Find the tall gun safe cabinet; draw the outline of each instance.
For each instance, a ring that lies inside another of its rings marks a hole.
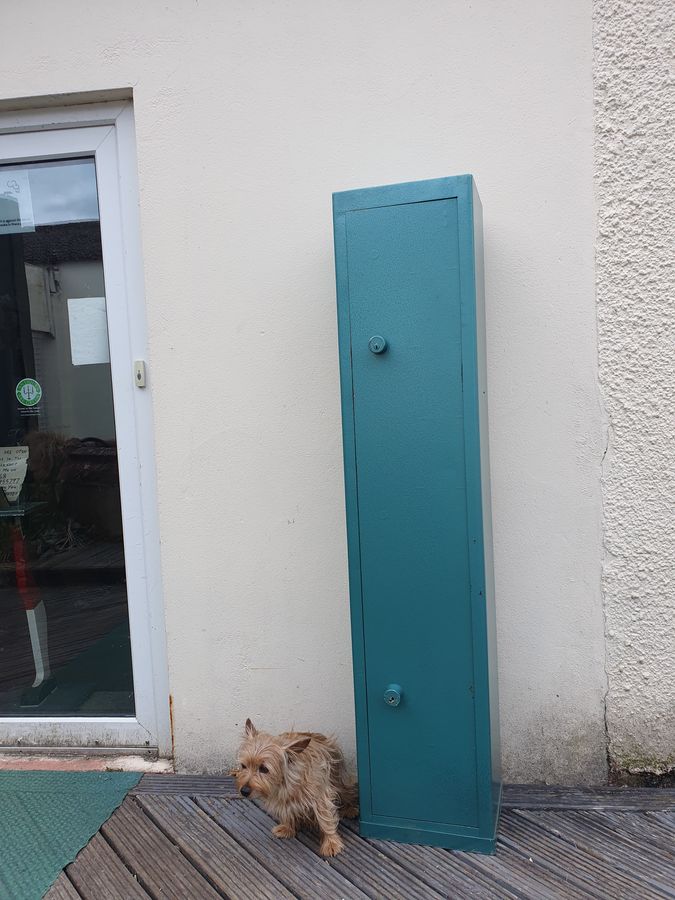
[[[471,175],[337,193],[333,196],[352,630],[362,835],[492,853],[500,798],[498,713],[487,418],[481,205]]]

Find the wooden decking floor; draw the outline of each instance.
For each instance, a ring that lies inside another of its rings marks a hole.
[[[506,788],[496,853],[493,857],[363,839],[355,826],[345,825],[342,830],[346,846],[342,854],[328,861],[319,857],[316,836],[304,833],[292,841],[278,841],[269,834],[273,823],[254,803],[239,798],[230,778],[147,775],[48,891],[45,900],[125,900],[129,898],[232,898],[236,900],[270,900],[278,898],[385,898],[391,900],[417,900],[442,897],[509,898],[675,898],[675,790],[610,788],[593,790],[514,785]]]

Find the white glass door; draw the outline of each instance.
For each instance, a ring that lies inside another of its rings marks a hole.
[[[100,125],[0,134],[0,745],[154,747],[168,753],[166,678],[158,576],[149,388],[134,385],[134,361],[146,356],[133,158],[133,121],[130,106],[102,108]]]

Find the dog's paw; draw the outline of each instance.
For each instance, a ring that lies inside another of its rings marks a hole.
[[[275,837],[283,839],[295,838],[296,834],[296,830],[291,825],[283,824],[278,824],[272,829],[272,833]]]
[[[332,835],[324,835],[321,841],[319,851],[322,856],[327,857],[333,857],[340,853],[344,849],[344,844],[341,838],[336,834]]]

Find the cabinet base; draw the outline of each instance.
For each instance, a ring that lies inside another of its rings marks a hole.
[[[481,837],[423,828],[386,825],[360,820],[359,830],[362,837],[413,844],[417,844],[440,847],[448,849],[481,853],[486,854],[495,854],[496,837]]]

